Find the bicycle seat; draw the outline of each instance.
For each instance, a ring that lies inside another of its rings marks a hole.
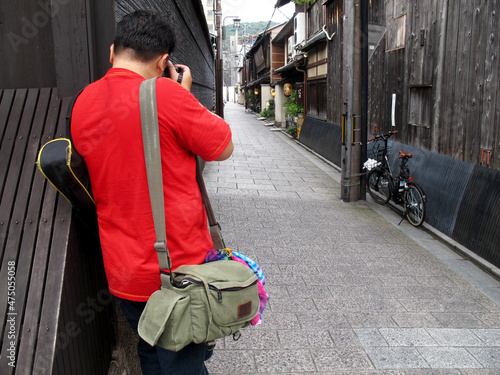
[[[408,153],[401,150],[400,152],[399,150],[399,154],[398,156],[399,158],[403,158],[407,157],[408,158],[412,158],[412,153]]]

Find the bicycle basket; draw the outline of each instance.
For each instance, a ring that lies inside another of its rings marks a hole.
[[[368,158],[376,160],[378,162],[382,162],[384,158],[385,152],[384,146],[383,142],[374,142],[371,148],[368,149]],[[387,147],[387,156],[389,156],[390,147]]]

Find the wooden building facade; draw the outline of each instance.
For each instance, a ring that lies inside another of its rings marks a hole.
[[[0,374],[108,374],[116,341],[112,298],[107,289],[95,223],[76,217],[70,204],[48,183],[36,167],[35,162],[41,146],[51,139],[65,136],[65,116],[71,98],[79,89],[103,76],[109,68],[109,47],[112,42],[116,23],[125,13],[138,9],[151,9],[168,17],[176,27],[178,46],[172,57],[173,63],[183,63],[191,67],[194,82],[192,92],[209,110],[214,107],[215,58],[203,11],[201,1],[165,0],[158,1],[80,0],[2,2],[0,6],[0,28],[2,63],[0,80],[0,279],[10,283],[0,289]]]
[[[466,162],[500,170],[500,126],[499,63],[500,44],[499,39],[500,26],[498,20],[499,2],[479,0],[436,1],[430,0],[370,0],[369,5],[369,34],[363,38],[369,45],[369,99],[368,133],[398,130],[398,141],[425,150]],[[345,89],[344,0],[317,1],[311,6],[297,6],[297,10],[307,12],[307,37],[309,42],[325,29],[324,35],[332,39],[326,41],[328,61],[326,84],[317,84],[309,74],[307,90],[311,95],[307,105],[310,116],[339,126],[345,107]],[[308,67],[319,62],[311,60],[311,50],[302,50],[309,53]]]
[[[245,93],[255,96],[251,101],[251,108],[258,112],[265,108],[265,104],[271,97],[271,85],[281,77],[275,73],[275,69],[280,66],[279,62],[283,57],[283,50],[280,46],[274,47],[271,42],[285,25],[282,24],[266,30],[259,35],[249,51],[246,54],[243,61],[243,66],[240,72],[240,78],[241,90]]]
[[[404,149],[415,154],[410,163],[413,177],[422,185],[428,197],[426,222],[497,266],[500,266],[500,221],[497,206],[500,202],[498,183],[500,176],[500,103],[499,82],[500,25],[498,21],[499,1],[471,0],[410,0],[371,0],[362,2],[368,5],[368,35],[363,35],[361,45],[368,46],[368,107],[367,134],[383,133],[393,129],[399,131],[391,145],[395,150]],[[306,12],[306,40],[299,50],[306,59],[307,76],[305,90],[306,114],[299,141],[339,166],[342,166],[342,118],[346,110],[346,82],[350,70],[346,47],[347,35],[345,18],[346,0],[315,1],[312,5],[296,6],[296,12]],[[320,76],[317,69],[324,61],[322,51],[326,48],[327,77]],[[390,160],[396,171],[398,163],[397,156],[394,152]],[[354,134],[362,131],[360,121],[355,125]],[[278,5],[286,4],[288,0],[281,0]],[[362,113],[354,113],[356,118]]]
[[[481,164],[500,171],[500,95],[498,91],[499,84],[500,24],[498,20],[499,2],[495,0],[423,1],[392,1],[372,1],[371,23],[386,27],[386,33],[383,41],[376,49],[370,63],[370,109],[369,124],[378,125],[379,131],[387,131],[392,127],[391,110],[392,95],[396,93],[395,128],[401,132],[399,140],[404,143],[472,164]]]

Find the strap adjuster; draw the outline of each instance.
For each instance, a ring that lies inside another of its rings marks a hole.
[[[170,255],[168,251],[166,241],[163,241],[157,240],[154,245],[154,248],[157,253],[160,267],[160,271],[163,269],[167,269],[171,272],[172,265]],[[161,255],[159,254],[162,253]]]
[[[166,241],[156,241],[154,245],[154,247],[155,251],[160,252],[165,252],[169,251],[167,249]]]

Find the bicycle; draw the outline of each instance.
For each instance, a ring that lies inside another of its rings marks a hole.
[[[391,131],[385,134],[378,135],[368,140],[376,142],[373,146],[372,151],[375,159],[369,160],[364,164],[368,171],[367,178],[367,188],[370,195],[375,202],[382,205],[388,203],[391,198],[398,205],[403,204],[403,216],[399,224],[406,218],[413,226],[418,227],[423,223],[425,218],[427,198],[422,188],[412,180],[407,162],[414,155],[400,150],[398,156],[400,160],[400,172],[397,176],[393,174],[388,158],[388,139],[398,131]]]

